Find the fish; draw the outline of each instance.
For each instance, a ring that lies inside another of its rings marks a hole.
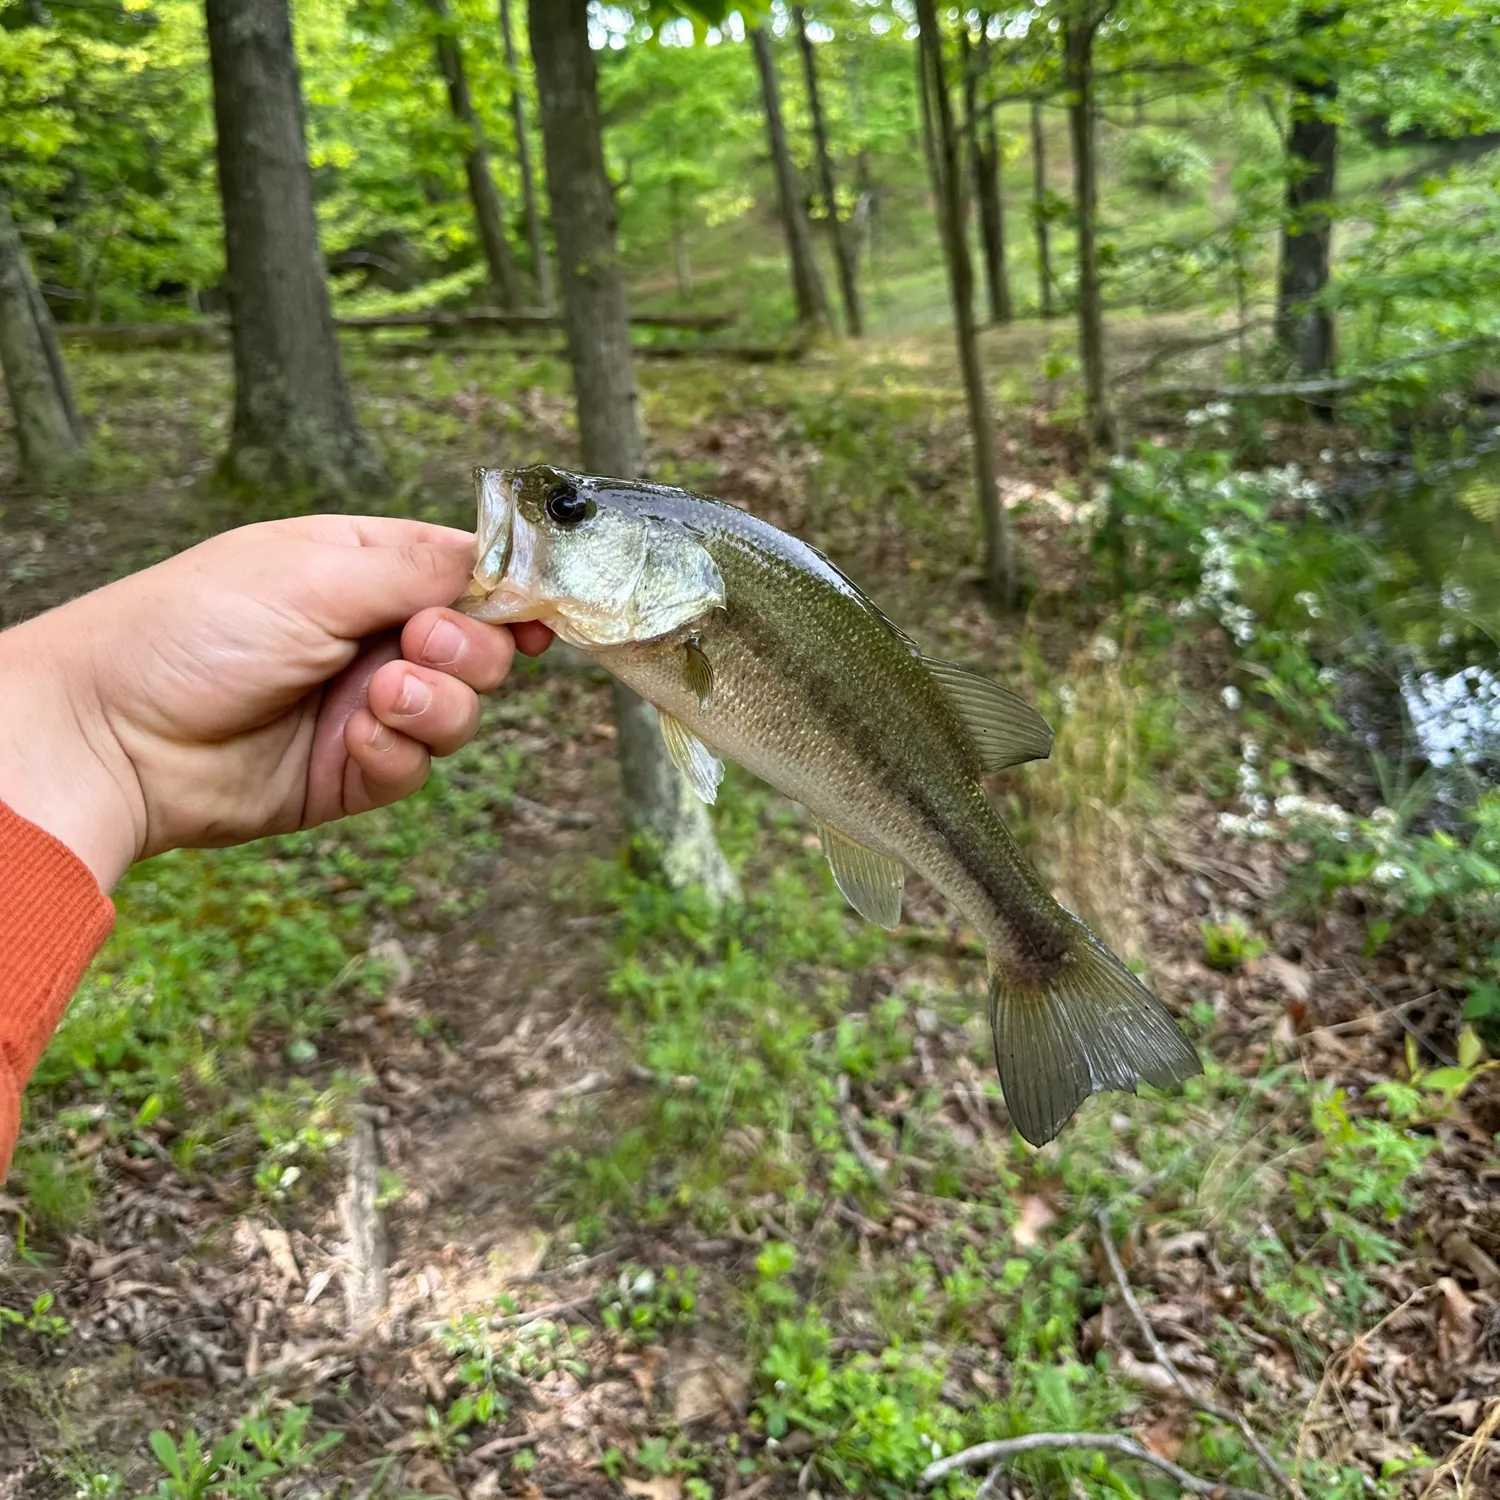
[[[477,560],[467,590],[454,606],[476,620],[505,624],[538,619],[657,708],[666,749],[699,798],[714,802],[727,757],[812,813],[836,884],[855,911],[885,929],[899,925],[907,867],[935,886],[984,940],[989,960],[989,1011],[998,1079],[1014,1126],[1035,1147],[1053,1140],[1088,1097],[1107,1090],[1172,1089],[1202,1070],[1198,1055],[1168,1010],[1080,919],[1055,900],[990,802],[983,775],[1051,754],[1052,730],[1025,697],[961,665],[930,657],[827,557],[809,544],[724,501],[656,483],[536,467],[474,470],[478,507]]]

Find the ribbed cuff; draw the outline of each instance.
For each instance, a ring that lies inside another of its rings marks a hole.
[[[0,802],[0,1184],[5,1180],[18,1131],[21,1092],[61,1020],[75,987],[112,928],[115,910],[89,870],[65,845]]]

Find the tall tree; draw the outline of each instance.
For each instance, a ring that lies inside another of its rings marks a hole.
[[[519,282],[515,260],[504,231],[504,208],[491,171],[488,147],[483,128],[473,105],[462,49],[446,0],[426,0],[436,22],[434,44],[438,65],[446,86],[451,113],[465,135],[465,168],[469,192],[494,294],[503,308],[514,309],[520,305]]]
[[[1000,499],[993,424],[980,356],[973,307],[973,276],[966,231],[966,206],[958,138],[948,86],[935,0],[916,0],[927,95],[934,124],[935,157],[938,165],[939,226],[945,254],[960,368],[965,391],[974,450],[977,496],[985,543],[985,582],[987,591],[996,602],[1009,608],[1017,601],[1018,582],[1006,515]]]
[[[553,294],[551,267],[546,250],[533,170],[525,115],[523,82],[511,27],[510,0],[500,0],[499,20],[510,90],[509,104],[522,186],[523,206],[539,304],[544,308],[552,306]]]
[[[583,466],[593,473],[630,477],[640,474],[643,457],[637,393],[630,348],[626,292],[617,242],[614,194],[604,161],[594,59],[588,35],[588,0],[529,0],[529,33],[541,104],[541,124],[553,223],[560,264],[560,292],[576,396]],[[706,811],[668,757],[654,708],[616,681],[614,699],[626,819],[639,854],[676,887],[700,883],[716,900],[735,893],[735,878],[717,846]]]
[[[815,254],[811,229],[804,207],[786,135],[773,53],[765,23],[750,28],[750,38],[758,72],[772,160],[777,179],[780,210],[788,248],[788,255],[798,322],[804,326],[827,325],[831,323],[830,310]]]
[[[383,469],[360,432],[340,364],[314,210],[298,67],[287,0],[206,0],[206,29],[210,55],[229,300],[232,317],[235,394],[233,432],[220,473],[236,486],[341,497],[385,484]]]
[[[16,426],[23,473],[32,484],[44,488],[69,476],[79,468],[86,451],[86,432],[74,403],[51,314],[43,299],[7,198],[0,192],[0,366]]]
[[[1062,19],[1063,76],[1066,90],[1073,151],[1076,221],[1077,298],[1080,356],[1083,369],[1087,432],[1092,447],[1111,452],[1118,441],[1115,420],[1108,398],[1101,288],[1097,252],[1097,181],[1096,100],[1094,74],[1094,44],[1099,29],[1111,10],[1110,0],[1070,0]]]
[[[1311,376],[1333,368],[1335,326],[1331,310],[1315,302],[1329,281],[1333,224],[1330,210],[1335,188],[1338,130],[1334,111],[1339,85],[1320,43],[1341,12],[1331,8],[1304,8],[1297,25],[1301,46],[1291,77],[1290,127],[1286,142],[1286,183],[1277,284],[1276,339],[1295,370]]]
[[[990,321],[999,324],[1011,321],[1012,305],[1007,271],[1003,203],[1000,182],[1001,152],[993,102],[989,100],[981,115],[979,100],[980,82],[988,85],[991,47],[987,33],[987,12],[979,12],[980,38],[977,52],[970,43],[967,25],[961,30],[967,139],[975,194],[978,203]]]
[[[1050,254],[1050,234],[1049,201],[1046,177],[1045,144],[1041,101],[1034,98],[1030,104],[1030,130],[1033,177],[1032,216],[1036,247],[1038,289],[1041,316],[1050,320],[1055,314],[1053,300],[1053,277]]]
[[[847,330],[851,337],[860,337],[863,331],[857,283],[856,248],[849,228],[839,216],[835,178],[819,87],[815,49],[808,32],[804,7],[795,4],[792,10],[802,61],[826,220],[835,253]]]

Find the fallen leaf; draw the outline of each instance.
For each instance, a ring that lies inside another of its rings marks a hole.
[[[1469,1236],[1461,1231],[1454,1231],[1443,1239],[1441,1248],[1448,1261],[1473,1275],[1483,1289],[1500,1289],[1500,1265],[1485,1251],[1474,1243]]]
[[[1442,1298],[1438,1311],[1438,1357],[1444,1365],[1455,1366],[1471,1354],[1477,1333],[1478,1318],[1475,1303],[1451,1278],[1442,1277],[1438,1283]]]
[[[1017,1220],[1012,1229],[1012,1235],[1015,1245],[1023,1250],[1038,1244],[1042,1231],[1056,1219],[1056,1212],[1046,1200],[1038,1195],[1029,1195],[1020,1201]]]
[[[621,1481],[627,1494],[641,1497],[645,1500],[680,1500],[682,1492],[682,1481],[678,1476],[662,1475],[644,1481],[626,1478]]]
[[[1155,1395],[1164,1396],[1179,1394],[1176,1383],[1168,1370],[1161,1364],[1141,1360],[1126,1350],[1121,1350],[1117,1357],[1117,1367],[1120,1374],[1125,1380]]]
[[[1158,1456],[1169,1461],[1175,1460],[1183,1447],[1183,1437],[1174,1422],[1163,1418],[1137,1434],[1145,1447]]]

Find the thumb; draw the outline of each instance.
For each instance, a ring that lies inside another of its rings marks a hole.
[[[324,586],[316,611],[328,632],[345,639],[359,639],[402,624],[425,607],[448,605],[464,591],[475,562],[474,538],[459,539],[456,533],[454,542],[417,542],[393,546],[327,547],[321,570]]]

